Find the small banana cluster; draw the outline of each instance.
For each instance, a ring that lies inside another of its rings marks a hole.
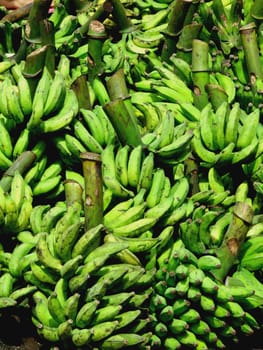
[[[206,105],[201,112],[200,124],[194,131],[194,136],[192,140],[192,146],[194,152],[200,160],[201,164],[208,168],[214,166],[220,167],[226,165],[244,163],[248,162],[254,157],[259,156],[258,151],[259,145],[258,128],[260,115],[260,111],[256,108],[255,110],[248,114],[241,109],[238,102],[234,103],[231,108],[226,101],[220,105],[218,109],[214,112],[210,103]]]
[[[78,112],[78,101],[75,92],[68,88],[64,76],[61,72],[61,68],[55,71],[54,77],[51,76],[46,66],[43,69],[42,74],[37,82],[35,90],[32,97],[32,92],[28,80],[23,74],[22,63],[11,66],[11,73],[8,71],[1,83],[0,89],[1,95],[0,112],[7,120],[11,120],[16,125],[26,122],[27,128],[32,132],[39,131],[45,133],[54,132],[59,130],[70,124],[72,120]]]
[[[10,312],[11,309],[20,305],[23,305],[27,300],[27,298],[31,296],[37,289],[37,287],[30,285],[24,285],[19,283],[17,278],[16,278],[8,271],[1,273],[0,280],[0,306],[1,312]]]
[[[31,188],[33,197],[36,198],[44,198],[47,200],[56,200],[61,195],[64,190],[63,180],[62,175],[63,169],[63,165],[61,160],[56,160],[52,162],[47,156],[46,151],[46,143],[42,140],[36,143],[32,150],[37,156],[36,160],[23,176],[27,184]]]
[[[253,272],[254,271],[262,271],[263,269],[263,238],[262,234],[258,233],[259,228],[262,227],[262,223],[257,223],[259,224],[252,225],[252,226],[248,232],[246,241],[245,242],[242,246],[239,259],[240,259],[240,265],[241,267]]]
[[[66,132],[62,137],[55,137],[54,143],[64,158],[70,157],[72,162],[75,163],[79,162],[80,153],[85,152],[92,152],[100,154],[106,146],[108,144],[113,142],[116,138],[116,133],[112,126],[106,113],[100,105],[96,105],[93,110],[80,109],[80,114],[78,119],[75,119],[72,123],[72,133]]]
[[[155,284],[149,307],[153,322],[154,333],[151,339],[151,346],[155,348],[179,349],[185,346],[200,349],[222,349],[238,341],[240,335],[250,335],[259,328],[259,321],[254,317],[253,308],[253,296],[262,293],[262,288],[254,289],[248,281],[244,284],[237,285],[237,280],[241,283],[249,271],[244,273],[244,278],[235,276],[229,277],[228,284],[221,284],[212,277],[209,272],[220,267],[220,260],[210,255],[203,255],[199,258],[184,246],[182,242],[177,241],[162,253],[158,258],[159,267],[156,273],[157,282]],[[255,278],[252,274],[249,281]],[[233,282],[236,277],[236,284]],[[237,273],[241,275],[242,271]]]
[[[11,181],[10,190],[6,193],[0,185],[0,191],[1,203],[0,207],[1,223],[1,229],[3,233],[8,234],[14,234],[24,230],[28,228],[31,214],[33,207],[33,194],[30,186],[26,182],[24,178],[19,171],[15,171]]]
[[[36,130],[42,133],[47,133],[56,132],[68,126],[77,114],[79,109],[77,96],[73,90],[67,87],[66,80],[60,70],[56,70],[54,78],[53,79],[45,65],[41,76],[36,86],[32,100],[32,110],[27,122],[27,128],[32,131],[36,132]]]

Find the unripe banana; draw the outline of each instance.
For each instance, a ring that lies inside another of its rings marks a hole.
[[[155,205],[159,203],[161,197],[162,191],[165,181],[165,174],[163,169],[161,168],[157,168],[153,174],[152,182],[148,194],[146,198],[146,202],[149,208],[151,208],[155,206]]]

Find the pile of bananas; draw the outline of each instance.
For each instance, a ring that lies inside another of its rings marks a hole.
[[[22,307],[27,309],[40,340],[52,347],[87,349],[164,349],[195,348],[199,350],[231,348],[246,336],[252,336],[262,330],[263,283],[263,159],[262,126],[263,56],[262,13],[260,0],[239,1],[225,0],[198,1],[180,0],[110,0],[85,3],[55,0],[53,12],[47,11],[50,0],[34,1],[28,12],[0,11],[0,250],[0,317]],[[87,228],[89,218],[85,209],[91,200],[86,186],[92,175],[84,172],[82,156],[87,153],[95,154],[101,167],[96,179],[102,183],[101,222]],[[77,185],[68,193],[68,183]]]
[[[149,308],[153,319],[154,335],[151,340],[152,348],[179,349],[183,346],[187,348],[208,349],[223,349],[234,344],[241,335],[250,335],[260,328],[260,324],[255,317],[253,310],[259,299],[262,292],[262,287],[248,270],[242,269],[227,280],[227,284],[223,284],[214,279],[211,273],[222,266],[220,260],[215,256],[206,254],[198,257],[185,247],[182,242],[177,241],[173,246],[168,257],[166,253],[159,257],[159,268],[156,273],[157,281],[155,285]]]

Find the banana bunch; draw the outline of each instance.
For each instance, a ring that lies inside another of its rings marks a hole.
[[[45,143],[40,142],[35,145],[32,150],[37,153],[39,151],[38,157],[32,166],[27,171],[24,175],[24,179],[32,191],[33,198],[40,198],[48,200],[57,200],[64,190],[63,179],[62,175],[63,171],[63,165],[62,160],[58,159],[52,162],[52,160],[48,158],[47,153],[45,149]],[[41,148],[44,146],[44,149]]]
[[[12,178],[9,191],[5,192],[1,186],[0,188],[1,204],[0,208],[1,216],[1,227],[3,233],[14,234],[18,233],[28,228],[29,227],[30,217],[33,207],[33,195],[31,187],[27,184],[24,178],[19,171],[15,171],[15,172]]]
[[[42,280],[38,277],[46,287],[36,291],[33,295],[34,304],[32,312],[32,321],[37,331],[42,338],[52,343],[62,344],[65,342],[81,348],[88,345],[99,346],[106,349],[109,345],[121,347],[131,344],[148,343],[149,339],[148,328],[151,321],[145,308],[152,292],[151,284],[153,283],[155,272],[154,268],[147,271],[142,267],[139,260],[134,261],[128,241],[107,240],[107,235],[103,235],[103,225],[98,225],[79,235],[74,231],[75,239],[72,238],[73,225],[78,225],[73,208],[66,221],[72,220],[76,222],[65,228],[65,216],[58,220],[54,230],[50,234],[53,238],[42,232],[36,247],[36,252],[40,261],[32,262],[31,269],[34,277],[36,277],[37,269],[42,268]],[[133,241],[130,246],[142,250],[142,243]],[[70,249],[65,237],[71,235]],[[130,342],[122,344],[122,336]],[[47,275],[44,280],[43,270]],[[145,242],[149,249],[149,243]],[[49,283],[46,277],[49,276]]]
[[[255,234],[258,229],[259,226],[255,227],[257,226],[253,224],[248,233],[248,237],[244,244],[242,246],[239,263],[241,267],[246,269],[250,271],[262,271],[263,267],[263,235],[261,234]]]
[[[0,87],[1,97],[2,95],[0,106],[0,112],[3,116],[9,120],[11,120],[13,124],[18,125],[24,122],[25,118],[24,109],[23,111],[22,104],[23,103],[27,104],[28,102],[24,100],[30,97],[30,103],[32,103],[30,95],[28,95],[30,91],[29,86],[25,81],[21,82],[22,78],[19,80],[21,81],[19,85],[14,81],[11,74],[6,74],[4,78],[1,82]],[[24,108],[28,108],[27,106]]]
[[[248,306],[247,298],[253,300],[254,290],[251,283],[241,286],[233,282],[238,277],[229,277],[227,284],[221,284],[211,276],[209,271],[219,268],[220,261],[212,255],[203,255],[199,258],[184,246],[180,239],[162,253],[157,259],[159,266],[156,273],[156,281],[150,301],[149,308],[153,321],[153,334],[150,345],[156,348],[177,349],[185,346],[203,349],[222,349],[237,342],[241,335],[250,335],[260,328],[259,322],[254,315],[252,308]]]
[[[193,151],[199,159],[203,166],[208,168],[213,166],[220,167],[228,164],[237,164],[249,162],[256,155],[259,143],[259,139],[257,133],[260,115],[259,108],[248,114],[240,108],[239,102],[234,103],[231,108],[227,102],[223,102],[215,112],[210,103],[205,106],[201,112],[200,125],[193,131],[194,135],[192,142]]]
[[[92,110],[80,109],[80,113],[79,118],[72,121],[72,129],[60,135],[55,136],[54,140],[54,144],[61,156],[63,162],[75,164],[79,163],[79,157],[81,152],[87,152],[102,153],[103,149],[110,143],[114,142],[116,138],[116,134],[107,115],[104,111],[102,106],[96,104]]]
[[[20,285],[19,281],[8,271],[6,271],[1,273],[0,280],[0,307],[1,311],[11,312],[10,311],[12,308],[17,307],[27,301],[28,298],[35,292],[37,288],[31,285]]]
[[[32,111],[28,119],[27,124],[28,129],[35,132],[37,131],[41,133],[51,133],[62,129],[69,125],[78,112],[78,100],[76,94],[72,89],[68,88],[64,76],[60,70],[56,70],[54,78],[52,78],[47,68],[43,67],[42,75],[37,84],[32,101]]]

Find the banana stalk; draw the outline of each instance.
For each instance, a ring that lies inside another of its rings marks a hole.
[[[244,50],[245,60],[252,87],[256,84],[256,78],[263,79],[263,72],[259,49],[257,40],[256,29],[256,24],[252,22],[248,24],[241,27],[239,31],[240,33],[242,45]]]
[[[209,82],[209,72],[208,55],[209,47],[207,42],[195,38],[192,42],[192,77],[194,88],[194,104],[198,109],[202,110],[208,103],[208,95],[206,91],[206,86]]]
[[[83,208],[83,189],[81,185],[78,181],[72,179],[68,179],[64,181],[64,189],[66,206],[68,207],[72,205],[72,204],[76,202],[79,203],[81,208]]]
[[[46,57],[46,53],[49,46],[45,45],[36,49],[30,53],[26,56],[25,65],[23,70],[23,74],[28,81],[30,88],[32,98],[33,98],[35,90],[42,73],[43,68],[45,64]]]
[[[102,181],[101,162],[101,158],[99,154],[95,153],[87,152],[83,152],[80,156],[82,163],[84,182],[85,190],[84,188],[85,196],[84,203],[85,225],[85,229],[87,230],[100,224],[103,222],[103,186]]]
[[[192,4],[192,0],[176,0],[173,4],[169,14],[169,19],[167,24],[167,28],[164,33],[165,37],[165,41],[162,50],[161,57],[163,60],[168,61],[171,55],[175,52],[176,44],[179,39],[180,33],[184,26],[185,21],[187,17],[188,10],[190,9]]]
[[[95,76],[99,75],[103,72],[102,49],[104,41],[105,40],[107,36],[104,25],[99,21],[97,20],[92,20],[90,23],[88,33],[88,62],[89,80],[92,80]]]
[[[219,85],[218,84],[214,84],[210,83],[212,84],[207,84],[206,87],[205,86],[208,96],[209,100],[211,103],[213,107],[214,111],[216,111],[221,104],[225,102],[228,102],[228,96],[224,89]]]
[[[41,36],[39,22],[48,17],[48,12],[51,5],[52,0],[34,0],[33,5],[29,13],[28,19],[26,23],[25,34],[26,40],[31,43],[41,43]]]
[[[138,125],[132,117],[125,103],[123,98],[119,98],[108,102],[103,107],[107,114],[115,130],[120,141],[123,145],[127,144],[133,147],[135,147],[141,144],[141,137]]]
[[[106,83],[108,92],[111,100],[114,100],[118,98],[126,98],[130,95],[129,94],[126,82],[123,68],[120,68],[112,75],[107,79]]]
[[[233,208],[233,216],[232,220],[229,225],[223,240],[221,246],[215,249],[216,256],[220,259],[221,263],[221,267],[211,272],[215,278],[222,282],[223,282],[229,271],[233,265],[236,261],[240,248],[245,239],[247,233],[252,222],[253,216],[253,209],[245,202],[237,202]]]
[[[191,23],[189,24],[184,26],[180,34],[179,39],[176,45],[176,46],[179,50],[188,51],[192,51],[193,40],[196,39],[198,39],[200,32],[202,28],[202,24],[198,23]]]
[[[55,67],[55,46],[54,27],[53,22],[50,21],[46,19],[45,19],[41,21],[39,26],[40,28],[40,33],[42,44],[42,45],[47,46],[46,50],[45,61],[45,65],[47,68],[52,77],[54,77]]]
[[[129,112],[131,118],[134,122],[136,125],[136,117],[134,111],[134,107],[132,104],[131,99],[126,82],[124,70],[123,68],[120,68],[112,75],[107,79],[106,84],[109,95],[111,100],[119,99],[119,98],[123,99],[124,103],[126,107]]]
[[[30,12],[33,5],[33,2],[18,8],[12,11],[8,11],[8,13],[3,17],[2,17],[0,22],[2,23],[7,22],[12,23],[17,22],[22,19],[28,16]]]
[[[83,37],[88,32],[90,24],[92,20],[96,20],[102,23],[103,23],[105,19],[107,19],[110,14],[111,14],[113,9],[112,5],[109,0],[106,0],[96,10],[94,14],[90,17],[87,20],[79,29],[79,34]]]
[[[110,0],[112,7],[113,5],[112,15],[116,24],[117,24],[120,33],[126,33],[131,32],[135,30],[135,28],[130,19],[127,15],[126,12],[125,8],[120,0]]]
[[[20,174],[24,174],[31,166],[35,160],[36,158],[35,154],[31,151],[26,151],[22,153],[21,154],[5,172],[0,180],[0,185],[5,192],[9,192],[11,185],[12,180],[14,175],[17,170]]]
[[[87,83],[87,79],[86,75],[83,74],[76,78],[72,84],[71,87],[74,91],[77,97],[79,105],[79,109],[91,109],[91,102],[90,98],[89,87]]]

